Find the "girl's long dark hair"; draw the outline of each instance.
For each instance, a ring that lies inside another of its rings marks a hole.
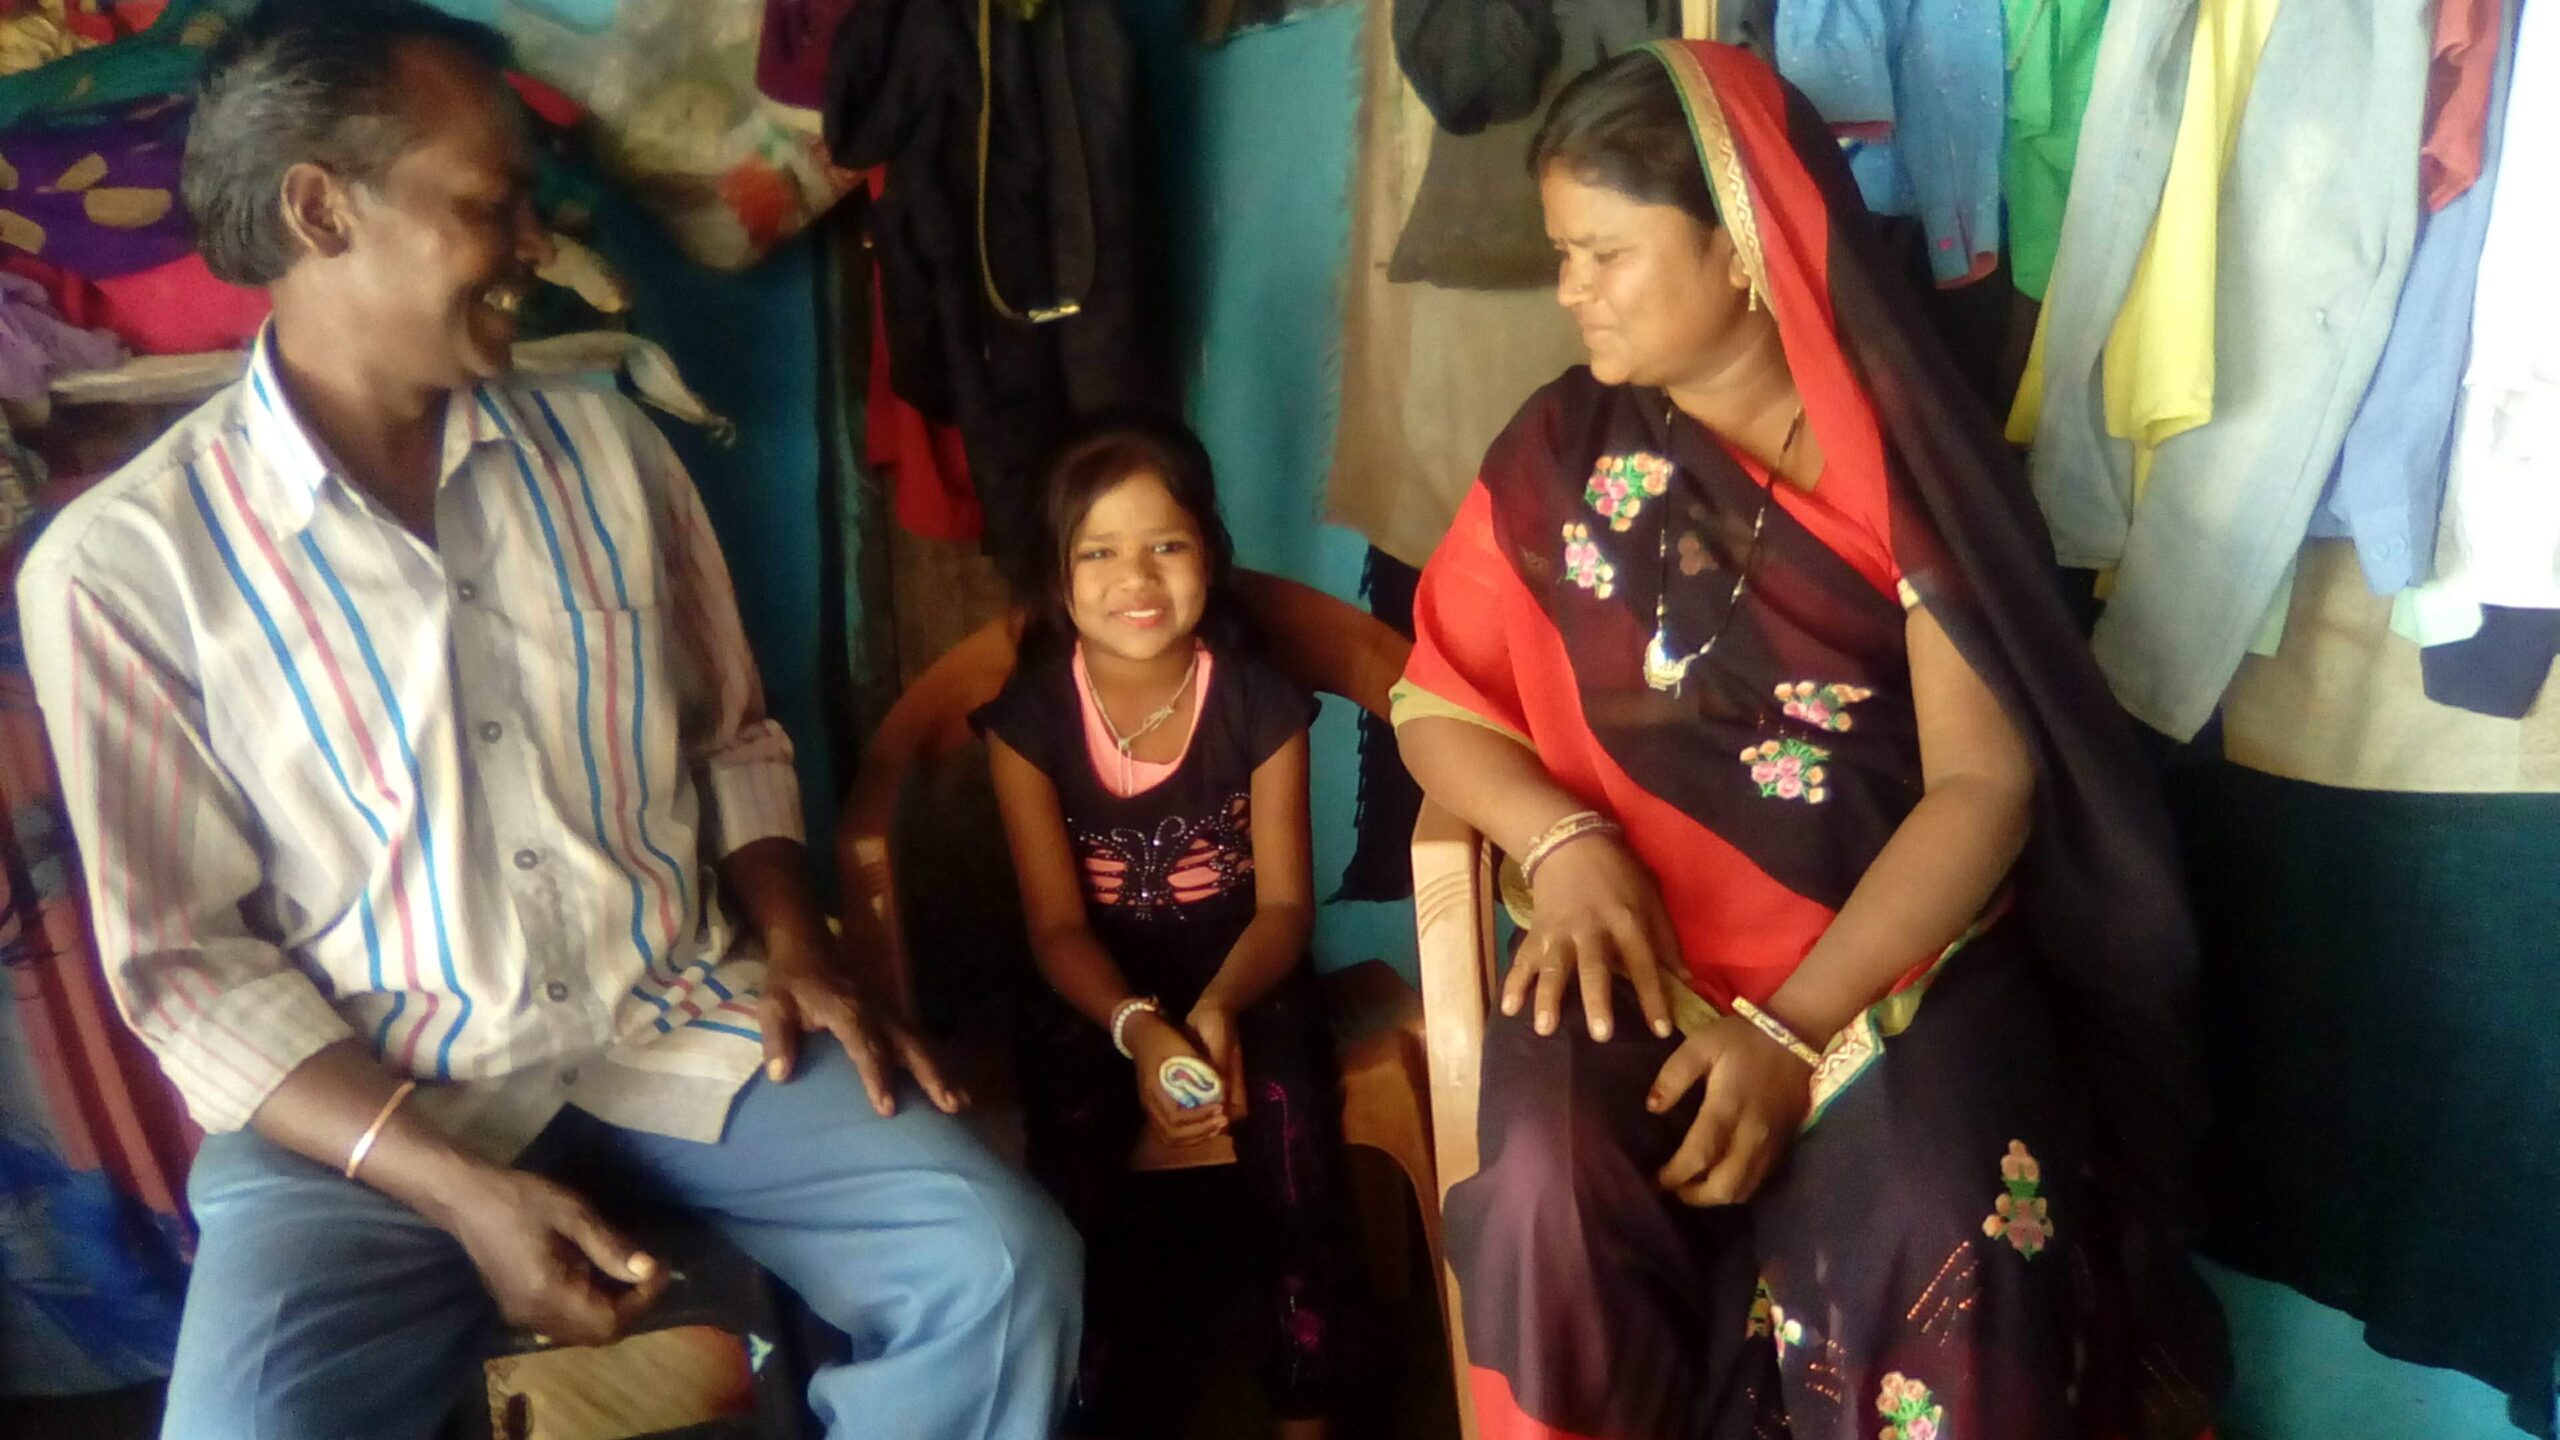
[[[1021,647],[1026,655],[1059,653],[1076,638],[1067,603],[1074,537],[1097,498],[1136,473],[1159,475],[1176,503],[1191,517],[1200,535],[1206,570],[1206,598],[1197,634],[1219,653],[1255,646],[1255,635],[1233,592],[1234,542],[1218,510],[1213,468],[1205,447],[1188,426],[1157,411],[1125,408],[1098,412],[1080,423],[1043,465],[1043,506],[1036,549],[1018,561],[1013,582],[1017,600],[1030,616]]]

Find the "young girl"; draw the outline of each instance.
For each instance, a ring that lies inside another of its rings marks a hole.
[[[1129,1430],[1124,1351],[1150,1317],[1129,1283],[1131,1241],[1111,1229],[1141,1123],[1175,1146],[1232,1134],[1255,1210],[1249,1231],[1273,1261],[1264,1361],[1272,1406],[1286,1436],[1320,1436],[1333,1394],[1341,1249],[1338,1067],[1307,952],[1312,920],[1307,733],[1317,702],[1253,655],[1228,588],[1233,545],[1216,511],[1211,468],[1201,443],[1181,426],[1125,417],[1093,427],[1058,453],[1048,473],[1045,565],[1018,669],[1002,694],[979,712],[1038,966],[1060,1003],[1035,1004],[1025,1022],[1024,1082],[1031,1164],[1088,1240],[1086,1340],[1068,1429],[1081,1435]],[[1167,1060],[1194,1060],[1219,1078],[1222,1097],[1187,1109],[1158,1079]]]

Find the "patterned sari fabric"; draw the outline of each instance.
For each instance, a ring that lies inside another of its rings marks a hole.
[[[1484,1059],[1480,1173],[1451,1192],[1448,1218],[1483,1429],[1491,1436],[2040,1440],[2061,1436],[2191,1437],[2205,1430],[2227,1373],[2219,1315],[2184,1259],[2198,1210],[2194,1160],[2203,1117],[2191,932],[2155,787],[2062,605],[2043,533],[1989,417],[1962,387],[1872,238],[1852,182],[1818,116],[1744,51],[1690,42],[1653,47],[1687,104],[1721,217],[1779,334],[1827,468],[1810,491],[1770,477],[1648,390],[1603,386],[1577,368],[1535,395],[1495,445],[1450,535],[1424,573],[1402,717],[1455,714],[1526,738],[1559,783],[1617,819],[1664,891],[1698,1004],[1767,998],[1809,951],[1923,792],[1905,632],[1907,608],[1925,605],[2001,702],[2037,761],[2036,827],[2007,896],[1945,954],[1917,954],[1897,990],[1842,1032],[1816,1076],[1814,1115],[1769,1185],[1747,1206],[1691,1210],[1652,1182],[1696,1108],[1650,1117],[1641,1098],[1670,1046],[1627,1028],[1608,1044],[1496,1020]]]
[[[157,1067],[115,1012],[91,944],[66,820],[21,644],[13,589],[17,563],[40,524],[11,504],[1,504],[0,605],[0,874],[0,1395],[101,1392],[167,1374],[194,1238],[181,1212],[179,1187],[198,1136]],[[34,465],[0,432],[0,496],[14,501]]]

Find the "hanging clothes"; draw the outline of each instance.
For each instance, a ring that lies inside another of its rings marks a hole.
[[[2159,444],[2212,419],[2215,383],[2215,299],[2222,184],[2233,157],[2251,86],[2281,0],[2204,0],[2199,9],[2178,135],[2151,235],[2105,349],[2104,382],[2109,432],[2134,446],[2132,501],[2138,506]]]
[[[2193,48],[2197,0],[2115,8],[2102,31],[2082,129],[2101,138],[2104,164],[2094,165],[2066,207],[2050,283],[2006,430],[2011,443],[2029,446],[2029,468],[2063,564],[2082,569],[2107,569],[2121,544],[2131,483],[2130,450],[2107,434],[2098,381],[2105,347],[2148,245],[2182,120],[2186,68]],[[2075,475],[2080,494],[2062,505],[2048,476]]]
[[[2006,79],[2002,10],[1997,0],[1788,0],[1775,16],[1776,61],[1780,73],[1802,90],[1848,145],[1851,168],[1871,211],[1917,217],[1925,224],[1931,270],[1940,285],[1959,286],[1985,277],[1998,265]]]
[[[755,72],[756,85],[766,98],[796,109],[815,111],[824,105],[828,65],[838,31],[859,0],[764,0]]]
[[[2001,173],[2012,283],[2020,294],[2040,301],[2047,292],[2107,12],[2107,0],[2006,0],[2007,106]]]
[[[1163,382],[1138,314],[1135,83],[1130,47],[1112,0],[1048,0],[1028,23],[1004,7],[931,0],[864,0],[838,34],[829,81],[825,134],[840,165],[887,168],[871,218],[893,387],[930,422],[960,428],[993,555],[1016,558],[1038,528],[1037,463],[1075,413],[1163,397]],[[1041,324],[1034,312],[1072,302],[1076,310]]]
[[[2477,170],[2482,181],[2422,220],[2392,328],[2370,386],[2344,440],[2337,470],[2310,532],[2316,537],[2351,538],[2373,593],[2387,596],[2424,582],[2431,577],[2462,377],[2470,355],[2474,296],[2502,147],[2512,29],[2521,0],[2508,0],[2492,23],[2500,26],[2473,48],[2497,55]],[[2459,10],[2468,0],[2444,0],[2443,12]]]
[[[2490,125],[2492,78],[2506,43],[2499,0],[2441,0],[2437,15],[2428,100],[2426,136],[2421,157],[2421,175],[2429,211],[2440,211],[2481,179],[2484,138]]]
[[[1409,0],[1391,7],[1395,59],[1420,100],[1446,132],[1467,136],[1495,124],[1532,117],[1537,108],[1547,76],[1562,52],[1553,0]]]
[[[25,520],[28,494],[58,508],[73,486],[39,490],[43,468],[0,429],[0,502],[9,536],[0,540],[0,1073],[11,1080],[0,1088],[0,1395],[92,1393],[141,1383],[168,1373],[193,1240],[182,1213],[180,1183],[199,1137],[158,1068],[116,1013],[93,950],[67,824],[21,642],[14,584],[17,561],[42,522]]]
[[[1653,39],[1669,38],[1677,17],[1663,0],[1605,0],[1590,4],[1479,5],[1425,0],[1393,7],[1398,62],[1417,96],[1441,124],[1428,136],[1429,156],[1388,266],[1388,280],[1485,289],[1547,289],[1555,280],[1555,252],[1547,236],[1535,178],[1527,172],[1526,157],[1542,118],[1541,98],[1611,55]]]
[[[1420,566],[1441,542],[1487,448],[1524,396],[1583,358],[1577,331],[1548,287],[1483,291],[1391,282],[1387,270],[1415,201],[1437,127],[1432,113],[1398,65],[1391,12],[1402,7],[1371,5],[1364,16],[1360,46],[1361,90],[1342,342],[1342,376],[1323,514],[1409,566]]]
[[[2148,725],[2181,740],[2202,726],[2269,615],[2391,328],[2420,210],[2415,165],[2374,164],[2373,156],[2417,154],[2432,30],[2427,0],[2383,0],[2371,6],[2284,5],[2274,20],[2247,97],[2249,113],[2223,177],[2211,282],[2214,301],[2212,423],[2179,433],[2156,450],[2139,507],[2134,504],[2131,446],[2064,418],[2086,416],[2093,396],[2060,394],[2098,377],[2060,367],[2065,345],[2086,357],[2086,332],[2065,335],[2059,309],[2047,310],[2047,394],[2031,470],[2065,564],[2117,571],[2092,643],[2122,703]],[[2083,283],[2067,219],[2055,295]],[[2076,221],[2084,193],[2099,212],[2110,200],[2084,186],[2071,205]]]
[[[2552,483],[2553,467],[2560,464],[2560,292],[2549,276],[2549,239],[2560,227],[2560,172],[2549,161],[2560,135],[2560,6],[2528,7],[2519,22],[2502,140],[2503,154],[2531,162],[2501,164],[2479,263],[2472,341],[2438,545],[2437,581],[2483,604],[2542,609],[2560,608],[2560,487]]]

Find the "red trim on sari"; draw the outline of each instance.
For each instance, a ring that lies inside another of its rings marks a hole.
[[[1508,1378],[1499,1371],[1471,1365],[1468,1376],[1477,1422],[1476,1431],[1481,1440],[1592,1440],[1588,1437],[1546,1425],[1529,1417],[1519,1408]]]
[[[1813,497],[1780,487],[1777,498],[1818,536],[1875,580],[1875,571],[1840,534],[1841,525],[1817,522],[1802,502],[1817,499],[1843,520],[1890,545],[1891,527],[1886,451],[1879,421],[1836,336],[1829,265],[1831,215],[1822,194],[1790,142],[1784,90],[1775,72],[1744,50],[1724,45],[1694,44],[1687,47],[1705,70],[1743,163],[1770,291],[1769,299],[1790,371],[1806,409],[1807,422],[1825,454],[1825,468]]]

